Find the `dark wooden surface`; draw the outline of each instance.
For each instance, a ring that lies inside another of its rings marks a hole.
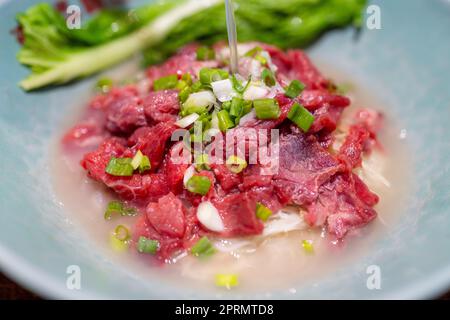
[[[40,299],[36,295],[21,287],[0,273],[0,299],[5,300],[15,300],[19,299],[26,300],[31,300]]]
[[[12,281],[2,274],[0,272],[0,300],[35,300],[40,299],[39,297],[18,285]],[[450,300],[450,290],[448,293],[439,298],[445,300]]]

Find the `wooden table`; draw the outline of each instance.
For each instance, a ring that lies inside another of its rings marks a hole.
[[[34,299],[39,299],[37,296],[25,289],[21,287],[12,281],[7,278],[2,274],[0,272],[0,299],[5,300],[25,299],[29,300],[31,299],[36,300]]]

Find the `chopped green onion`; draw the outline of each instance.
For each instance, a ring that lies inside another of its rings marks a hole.
[[[262,71],[261,77],[263,81],[267,86],[271,87],[275,85],[276,84],[276,80],[274,75],[272,71],[266,68]]]
[[[245,100],[243,106],[243,111],[242,116],[245,115],[251,111],[253,107],[253,102],[249,100]]]
[[[144,156],[140,150],[138,150],[133,158],[131,162],[131,164],[134,170],[138,169],[139,166]]]
[[[212,115],[208,112],[204,112],[206,113],[201,114],[194,125],[194,126],[201,123],[201,127],[202,131],[204,131],[210,128],[211,124]]]
[[[215,282],[216,286],[223,287],[230,289],[238,285],[238,276],[235,274],[217,274],[215,277]]]
[[[302,246],[306,253],[311,254],[315,253],[314,252],[313,242],[310,240],[303,240],[302,242]]]
[[[240,98],[234,97],[231,102],[230,111],[229,109],[229,114],[234,117],[238,117],[242,116],[243,111],[244,107],[244,100]]]
[[[130,238],[131,237],[129,229],[123,225],[118,225],[115,229],[113,234],[118,240],[123,241],[128,241]]]
[[[178,77],[175,73],[175,75],[171,75],[164,77],[158,79],[154,81],[153,85],[153,89],[156,91],[164,90],[167,89],[171,89],[176,88],[176,87],[178,83]]]
[[[200,81],[203,85],[208,85],[212,82],[227,79],[229,78],[229,73],[226,71],[221,69],[209,68],[202,68],[199,73],[199,77]]]
[[[209,158],[207,154],[201,154],[195,158],[195,167],[198,171],[205,170],[210,170],[209,162]]]
[[[231,101],[227,101],[223,102],[222,106],[221,106],[223,110],[230,111],[232,101],[230,100]]]
[[[115,176],[132,176],[134,170],[132,165],[131,164],[132,159],[130,158],[118,158],[112,157],[109,162],[105,170],[108,174]]]
[[[247,167],[247,163],[246,160],[234,155],[232,155],[227,159],[226,164],[227,168],[232,172],[236,174],[237,174],[241,172]]]
[[[230,115],[230,116],[234,117],[234,121],[235,125],[238,125],[241,117],[251,111],[252,107],[252,101],[248,101],[241,99],[243,98],[234,97],[230,103],[229,111]]]
[[[267,59],[261,55],[259,54],[255,56],[254,55],[254,59],[260,62],[263,66],[267,64]]]
[[[139,173],[141,173],[141,174],[151,169],[151,164],[149,159],[148,156],[143,155],[141,151],[139,150],[138,150],[133,158],[131,162],[131,164],[134,170],[139,169]]]
[[[257,99],[253,101],[253,105],[255,109],[256,117],[259,119],[264,119],[262,120],[271,119],[278,119],[280,115],[280,109],[278,103],[275,99],[266,98],[264,99]]]
[[[299,104],[295,103],[291,108],[287,116],[287,117],[306,133],[314,122],[314,117],[309,111]]]
[[[232,85],[234,90],[239,93],[243,93],[245,91],[244,88],[244,87],[240,81],[236,78],[234,74],[231,77]]]
[[[123,203],[115,200],[108,203],[108,205],[104,215],[105,220],[107,220],[111,219],[112,215],[115,214],[119,214],[121,215],[123,211]]]
[[[196,256],[199,257],[204,257],[209,256],[215,253],[216,251],[214,247],[207,237],[205,236],[196,242],[196,243],[191,249],[191,253]]]
[[[179,90],[179,92],[186,90],[190,91],[190,90],[189,86],[192,85],[192,79],[190,73],[187,73],[183,74],[180,80],[179,79],[175,87],[175,88]],[[182,102],[184,102],[183,100]]]
[[[96,86],[97,90],[102,91],[100,92],[106,93],[110,91],[112,89],[113,85],[113,80],[109,78],[102,78],[97,81]]]
[[[208,90],[196,92],[190,94],[187,100],[183,103],[181,113],[182,117],[193,113],[202,114],[208,111],[209,108],[216,102],[216,98],[212,92]]]
[[[151,169],[151,164],[149,159],[148,156],[144,155],[138,168],[139,169],[139,173],[141,173],[141,174]]]
[[[116,237],[114,233],[112,234],[111,234],[109,238],[110,242],[110,245],[114,251],[120,252],[124,252],[128,250],[129,246],[129,241],[124,241],[120,240]]]
[[[269,208],[258,202],[256,206],[256,216],[261,220],[265,222],[272,214],[272,212]]]
[[[299,96],[303,90],[304,90],[305,86],[304,84],[297,80],[293,80],[285,90],[285,95],[293,99]]]
[[[211,185],[211,182],[209,178],[205,176],[198,175],[194,175],[186,182],[186,187],[190,192],[202,195],[206,195],[210,189]]]
[[[138,245],[137,248],[140,253],[145,253],[154,254],[158,251],[160,244],[158,240],[155,240],[144,237],[145,236],[140,236],[138,241]]]
[[[194,113],[201,114],[207,112],[208,106],[199,106],[194,104],[186,103],[186,102],[182,105],[181,110],[181,116],[183,116],[183,117]]]
[[[231,119],[228,112],[225,110],[221,110],[221,111],[217,113],[217,116],[219,125],[219,129],[223,132],[224,132],[228,129],[234,127],[234,123]]]
[[[250,84],[252,82],[250,81],[251,75],[249,78],[245,86],[234,76],[236,75],[232,75],[231,79],[233,88],[237,93],[242,94],[243,94]]]
[[[202,61],[211,60],[215,59],[215,53],[213,49],[209,47],[205,46],[200,46],[196,51],[197,60]]]
[[[259,54],[262,50],[262,48],[258,46],[257,46],[253,48],[244,54],[244,56],[249,57],[253,57],[257,54]]]
[[[104,216],[105,220],[110,220],[114,214],[118,214],[122,216],[133,216],[137,214],[137,213],[136,209],[130,207],[130,208],[125,207],[123,203],[120,201],[114,200],[109,202],[105,211]]]
[[[210,84],[203,84],[200,80],[193,82],[190,88],[191,88],[191,92],[195,93],[196,92],[207,90],[211,90],[211,88]]]
[[[188,85],[187,87],[185,87],[179,91],[178,96],[179,100],[183,103],[187,100],[189,96],[192,92],[192,87],[191,89]]]
[[[199,81],[197,81],[193,83],[191,87],[192,92],[196,92],[200,91],[204,89],[204,85]]]
[[[181,78],[181,80],[185,81],[188,85],[192,85],[192,77],[190,73],[188,72],[186,73],[184,73]]]
[[[181,91],[186,88],[189,87],[188,83],[186,81],[182,80],[178,80],[177,85],[176,84],[175,89],[176,89],[180,91]]]
[[[190,135],[190,139],[191,143],[202,143],[203,141],[203,135],[201,134],[197,134],[193,133]]]

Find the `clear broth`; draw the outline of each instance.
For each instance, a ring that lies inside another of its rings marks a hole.
[[[378,239],[388,232],[396,222],[408,191],[410,166],[408,164],[408,152],[403,132],[389,116],[388,109],[378,105],[371,95],[353,83],[347,95],[352,98],[352,106],[345,111],[344,119],[354,111],[356,107],[368,107],[382,111],[386,116],[385,124],[379,138],[384,150],[384,167],[380,173],[387,179],[389,186],[378,181],[366,181],[372,191],[379,195],[380,201],[376,208],[379,215],[376,220],[349,237],[342,243],[334,243],[322,235],[322,230],[307,230],[291,232],[266,239],[255,248],[247,248],[231,253],[218,253],[206,260],[200,260],[191,256],[186,256],[174,264],[161,266],[148,257],[138,254],[135,250],[119,253],[112,249],[109,242],[110,236],[116,225],[123,224],[131,228],[134,224],[135,218],[131,217],[121,218],[105,221],[103,216],[106,205],[113,198],[113,194],[97,183],[89,179],[79,164],[80,159],[67,156],[60,149],[60,136],[53,146],[52,166],[54,190],[70,220],[83,230],[83,234],[92,242],[94,250],[99,250],[110,260],[121,265],[135,276],[148,280],[152,277],[164,278],[169,283],[201,288],[203,290],[217,290],[214,285],[214,276],[219,273],[235,273],[239,275],[239,287],[232,289],[241,292],[265,292],[272,289],[285,289],[295,293],[294,287],[306,281],[315,281],[339,268],[352,263],[359,257]],[[326,74],[338,83],[349,83],[347,77],[328,68]],[[302,249],[301,240],[312,240],[314,247],[314,254],[308,254]],[[121,69],[120,74],[132,74],[136,70],[128,66],[125,72]],[[72,124],[74,120],[72,116],[68,122]]]

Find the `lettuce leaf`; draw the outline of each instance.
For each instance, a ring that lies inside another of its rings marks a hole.
[[[226,27],[223,0],[161,0],[133,10],[119,9],[104,9],[83,23],[80,30],[68,30],[64,16],[47,3],[36,4],[17,16],[17,20],[23,30],[25,41],[17,56],[18,61],[30,68],[31,74],[19,83],[24,90],[33,90],[50,85],[61,84],[98,72],[122,61],[143,50],[146,64],[160,62],[180,47],[192,41],[211,43],[220,40],[226,39]],[[316,39],[325,31],[329,29],[358,23],[367,0],[235,0],[239,41],[256,40],[274,44],[283,48],[292,47],[304,47]],[[114,33],[111,27],[114,23]]]
[[[361,23],[363,10],[366,4],[367,0],[234,0],[237,7],[235,14],[237,26],[238,40],[242,42],[249,41],[260,41],[275,45],[281,48],[304,48],[320,37],[328,29],[344,27],[348,25],[359,27]],[[160,62],[175,52],[178,47],[193,41],[201,41],[208,44],[227,38],[226,23],[224,6],[216,6],[200,12],[180,22],[168,35],[162,43],[145,51],[146,64],[152,64]]]

